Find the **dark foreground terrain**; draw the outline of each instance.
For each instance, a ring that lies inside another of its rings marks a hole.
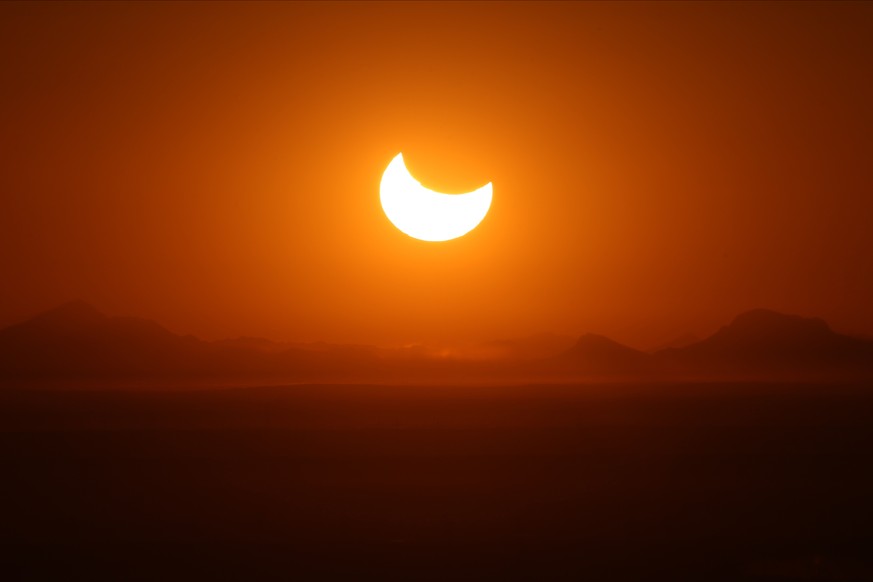
[[[445,388],[354,386],[326,386],[200,391],[58,391],[6,388],[0,394],[1,544],[2,580],[50,579],[181,580],[201,579],[610,580],[873,580],[873,387],[867,385],[653,384],[632,385]]]

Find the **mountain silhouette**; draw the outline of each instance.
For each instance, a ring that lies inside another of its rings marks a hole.
[[[587,333],[557,355],[553,355],[569,341],[561,336],[538,336],[516,341],[485,344],[496,349],[487,359],[473,360],[463,355],[447,356],[416,348],[380,348],[365,345],[293,344],[248,338],[210,342],[173,333],[152,320],[130,317],[109,317],[83,301],[72,301],[26,321],[0,330],[0,379],[9,382],[29,380],[96,380],[237,382],[353,382],[408,381],[418,382],[526,379],[725,379],[746,378],[813,379],[837,377],[873,377],[873,342],[835,333],[824,321],[759,309],[744,313],[709,337],[681,348],[666,348],[651,355],[620,344],[603,336]]]
[[[148,375],[157,369],[179,372],[194,362],[202,351],[202,343],[195,338],[175,335],[151,320],[122,317],[108,317],[82,301],[73,301],[41,314],[25,322],[0,330],[0,372],[8,376],[60,377],[69,376],[112,376],[120,374],[135,374]]]
[[[759,377],[812,376],[857,372],[870,369],[873,364],[873,343],[836,333],[821,319],[782,314],[771,310],[757,309],[739,315],[728,325],[723,327],[710,337],[682,348],[669,348],[653,354],[658,366],[667,372],[690,373],[701,375],[751,376]]]
[[[502,358],[507,359],[532,360],[540,359],[558,355],[566,351],[577,341],[576,337],[547,333],[542,333],[518,338],[486,342],[480,346],[482,353],[494,359]]]
[[[108,317],[83,301],[74,301],[60,306],[19,324],[0,330],[0,377],[12,379],[73,379],[82,378],[111,379],[264,378],[302,379],[323,377],[341,379],[346,373],[360,373],[373,366],[372,358],[363,353],[350,354],[350,350],[307,350],[274,344],[272,350],[265,350],[263,342],[207,342],[191,336],[178,335],[150,320],[130,317]]]
[[[587,376],[637,376],[642,374],[646,375],[651,372],[651,358],[645,353],[618,343],[604,336],[589,333],[580,337],[574,346],[557,357],[547,360],[547,365],[552,366],[560,373],[565,374],[570,372]]]

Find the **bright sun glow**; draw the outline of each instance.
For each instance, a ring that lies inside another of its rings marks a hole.
[[[475,191],[463,194],[446,194],[433,191],[422,186],[407,170],[401,153],[394,158],[384,172],[380,187],[380,196],[383,209],[388,218],[399,230],[416,239],[436,242],[454,239],[468,233],[482,221],[490,208],[492,197],[492,184],[488,183]]]

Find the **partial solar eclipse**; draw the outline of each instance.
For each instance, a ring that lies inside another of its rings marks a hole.
[[[396,156],[387,167],[381,180],[380,193],[381,205],[388,219],[401,231],[411,237],[424,241],[437,242],[450,240],[465,235],[476,227],[485,217],[490,207],[492,198],[492,184],[489,183],[474,191],[462,194],[447,194],[433,191],[424,187],[408,172],[401,153]]]

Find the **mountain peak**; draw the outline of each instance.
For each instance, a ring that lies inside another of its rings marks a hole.
[[[869,369],[872,353],[870,344],[833,332],[826,322],[820,319],[785,314],[765,309],[756,309],[741,314],[708,338],[684,348],[664,350],[655,354],[657,360],[671,369],[711,376],[779,377],[801,376],[805,378],[846,372],[850,370]]]
[[[574,346],[554,360],[555,364],[564,369],[569,368],[577,372],[598,375],[627,375],[641,372],[645,369],[648,359],[647,355],[604,336],[591,333],[586,333],[580,337]]]

